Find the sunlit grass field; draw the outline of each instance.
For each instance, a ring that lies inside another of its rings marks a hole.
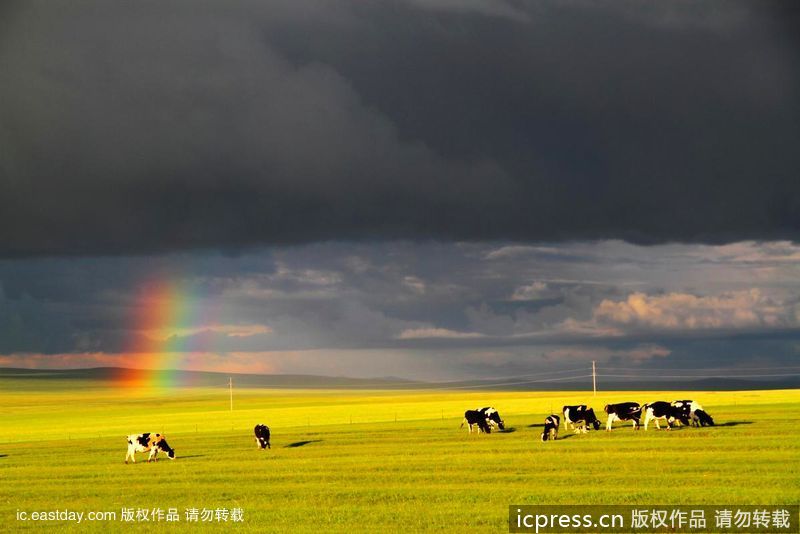
[[[121,508],[178,508],[180,523],[149,523],[150,528],[291,532],[396,531],[507,531],[508,504],[797,504],[800,500],[800,390],[732,392],[603,392],[592,398],[591,392],[389,391],[252,389],[235,391],[232,413],[226,388],[125,390],[98,381],[22,379],[0,379],[0,530],[123,531],[131,526],[118,520]],[[562,430],[558,442],[539,442],[543,417],[567,404],[589,403],[600,414],[606,402],[670,400],[697,399],[718,422],[716,428],[634,431],[627,422],[609,434],[603,431],[577,435]],[[149,431],[165,433],[178,458],[147,465],[141,453],[137,464],[124,465],[125,435]],[[117,511],[118,521],[75,524],[19,522],[15,512],[56,510]],[[464,410],[487,405],[496,406],[506,421],[508,431],[477,436],[459,428]],[[242,508],[243,523],[185,523],[186,508]],[[259,421],[271,426],[272,450],[257,450],[251,430]]]

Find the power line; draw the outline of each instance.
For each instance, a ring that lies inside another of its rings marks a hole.
[[[744,374],[726,375],[720,374],[700,375],[696,374],[684,375],[668,375],[658,374],[656,378],[684,378],[688,379],[707,378],[755,378],[778,377],[789,377],[800,376],[800,373],[784,373],[780,374]],[[635,375],[611,374],[601,374],[602,377],[641,379],[652,379],[652,376],[639,374]]]
[[[480,377],[479,379],[484,381],[489,380],[505,380],[545,376],[556,375],[568,373],[585,372],[586,368],[574,368],[564,370],[532,373],[513,375],[515,376],[485,377]],[[418,382],[426,385],[447,384],[455,384],[464,382],[470,379],[460,379],[456,380],[452,380],[431,382]]]
[[[753,367],[743,368],[721,367],[697,368],[688,369],[687,371],[712,371],[716,370],[732,372],[737,372],[739,371],[744,372],[756,370],[800,370],[800,366],[772,366],[768,367]],[[675,368],[670,369],[666,368],[647,368],[641,370],[654,372],[663,371],[671,371]],[[614,367],[603,367],[607,370],[626,371],[630,371],[630,368]]]
[[[571,376],[565,377],[544,379],[507,382],[494,382],[487,384],[477,384],[454,386],[436,387],[435,384],[426,384],[433,389],[441,390],[456,389],[466,389],[489,388],[500,386],[515,385],[538,383],[554,382],[587,378],[591,377],[591,374],[587,374],[583,375]]]

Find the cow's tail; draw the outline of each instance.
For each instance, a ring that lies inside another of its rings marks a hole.
[[[461,425],[460,425],[459,429],[463,428],[464,424],[468,421],[467,420],[465,417],[462,421]]]

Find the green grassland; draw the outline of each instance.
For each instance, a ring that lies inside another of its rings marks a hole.
[[[593,396],[576,392],[392,391],[250,389],[236,391],[231,413],[226,388],[127,391],[99,381],[18,379],[0,379],[0,530],[123,531],[130,527],[120,521],[76,524],[16,522],[15,511],[117,511],[125,508],[179,508],[181,524],[151,523],[148,528],[260,532],[421,531],[507,531],[508,504],[796,504],[800,502],[800,427],[794,416],[800,409],[800,391],[696,392],[607,392]],[[598,412],[606,402],[670,400],[683,398],[699,400],[719,423],[715,428],[633,431],[627,422],[609,433],[603,431],[577,435],[563,431],[558,442],[539,442],[542,419],[565,404],[590,403]],[[177,452],[177,460],[123,464],[126,448],[123,435],[148,431],[164,433]],[[484,405],[497,406],[507,423],[507,431],[483,436],[458,429],[464,410]],[[245,522],[187,524],[184,508],[242,508]],[[271,426],[272,450],[257,450],[251,428],[260,421]]]

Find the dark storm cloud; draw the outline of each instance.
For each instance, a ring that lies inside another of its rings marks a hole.
[[[478,0],[420,0],[369,2],[238,2],[21,2],[4,4],[0,29],[0,254],[5,256],[145,253],[204,247],[235,250],[259,244],[290,244],[331,239],[379,239],[394,238],[550,240],[616,237],[641,242],[797,238],[800,222],[800,142],[797,23],[795,10],[770,3],[708,2],[486,2]]]

